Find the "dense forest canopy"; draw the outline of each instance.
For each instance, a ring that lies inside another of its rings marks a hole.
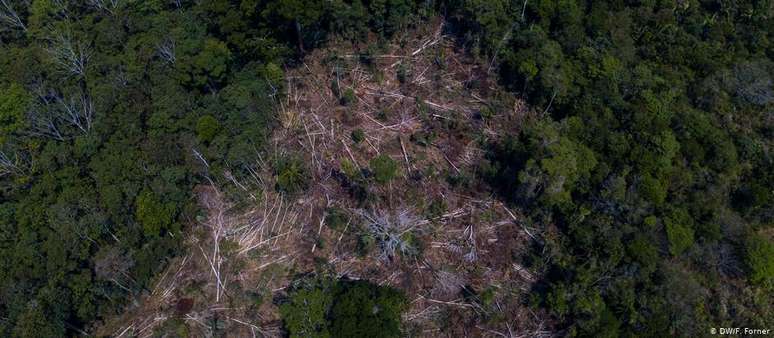
[[[560,334],[623,336],[679,334],[687,336],[705,334],[710,327],[730,326],[771,327],[774,284],[774,157],[774,2],[766,0],[603,1],[405,0],[215,0],[211,1],[53,0],[0,0],[0,287],[0,336],[49,337],[87,334],[94,323],[119,313],[132,297],[147,291],[169,258],[182,254],[181,237],[198,212],[192,194],[195,185],[208,183],[206,173],[227,171],[235,176],[248,175],[277,122],[274,108],[285,96],[284,70],[300,66],[306,53],[337,41],[362,42],[364,55],[401,32],[439,15],[461,50],[492,65],[502,85],[531,104],[538,113],[505,140],[486,144],[487,158],[474,174],[511,206],[523,210],[530,227],[538,230],[531,253],[521,258],[542,277],[524,304],[548,310]],[[310,287],[303,291],[353,295],[324,310],[354,315],[375,294],[391,308],[390,318],[368,318],[394,334],[404,298],[393,291],[359,283]],[[304,190],[302,162],[278,163],[278,189],[292,193]],[[389,182],[397,164],[375,157],[376,182]],[[291,334],[295,334],[293,303],[282,308]],[[358,330],[340,322],[327,324],[331,330]]]

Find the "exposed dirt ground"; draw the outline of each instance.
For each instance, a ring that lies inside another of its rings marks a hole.
[[[281,298],[292,277],[299,273],[324,270],[341,277],[364,279],[404,290],[411,304],[403,319],[409,335],[430,337],[497,336],[550,336],[544,314],[531,312],[524,304],[536,276],[516,262],[531,236],[516,210],[507,210],[474,175],[484,156],[482,145],[518,128],[529,111],[523,103],[498,88],[490,65],[478,63],[457,49],[452,40],[444,36],[440,23],[413,31],[377,49],[340,42],[306,56],[303,64],[287,72],[286,99],[278,108],[279,128],[273,133],[271,149],[256,164],[251,180],[238,179],[225,172],[218,181],[238,192],[227,194],[210,185],[197,188],[201,207],[209,213],[192,226],[185,244],[188,255],[174,259],[151,293],[144,296],[122,316],[104,324],[97,334],[146,337],[163,332],[186,333],[191,336],[281,336],[281,325],[274,299]],[[303,159],[309,179],[303,192],[291,194],[277,192],[271,158],[294,157]],[[399,164],[397,177],[383,185],[361,177],[371,159],[384,153]],[[362,238],[372,236],[380,224],[400,242],[394,248],[376,240],[368,246]],[[337,224],[331,224],[333,212],[339,216]]]

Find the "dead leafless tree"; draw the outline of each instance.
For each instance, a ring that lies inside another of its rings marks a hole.
[[[396,213],[379,210],[372,212],[367,212],[363,210],[356,210],[356,213],[363,217],[367,222],[367,228],[371,234],[377,241],[381,252],[379,258],[386,259],[392,259],[397,253],[408,254],[412,253],[415,249],[406,236],[417,227],[416,226],[422,223],[412,210],[406,209]]]
[[[0,150],[0,177],[7,175],[17,175],[25,173],[29,171],[31,166],[30,160],[24,156],[18,153],[10,155],[4,151]]]
[[[207,169],[209,169],[209,164],[202,154],[198,151],[196,149],[192,149],[192,152],[195,157],[203,164],[204,164]]]
[[[10,174],[15,173],[18,167],[16,164],[16,161],[12,160],[9,156],[5,154],[5,152],[0,151],[0,176],[4,176]]]
[[[132,290],[126,286],[127,282],[133,281],[127,273],[134,264],[130,257],[120,252],[116,247],[112,248],[100,253],[95,259],[94,264],[95,273],[97,277],[103,280],[113,282],[122,289],[132,294]],[[124,280],[124,284],[120,282]]]
[[[434,274],[436,283],[434,288],[439,292],[444,295],[457,295],[464,286],[466,282],[464,277],[458,273],[451,271],[439,271]]]
[[[85,77],[88,63],[91,56],[91,50],[86,44],[75,40],[68,34],[64,34],[58,33],[51,41],[48,51],[54,63],[64,72],[72,75]]]
[[[64,134],[60,128],[55,117],[47,108],[47,103],[43,102],[35,105],[28,111],[28,119],[31,125],[31,133],[34,135],[46,137],[61,141],[65,140]]]
[[[166,61],[171,64],[174,64],[176,60],[176,56],[175,52],[176,44],[174,39],[170,38],[166,38],[166,39],[157,45],[157,50],[160,56]]]
[[[68,6],[69,2],[65,0],[51,0],[51,3],[58,9],[58,13],[63,17],[65,18],[69,18],[68,10]]]
[[[88,96],[81,92],[77,97],[73,97],[66,101],[63,97],[58,97],[62,110],[62,118],[70,124],[76,127],[85,133],[91,129],[94,115],[94,106],[92,101]]]
[[[754,104],[762,106],[774,102],[774,79],[767,70],[766,65],[760,62],[745,62],[734,67],[730,80],[732,87],[736,89],[736,94],[747,101]]]
[[[226,214],[229,207],[222,200],[219,192],[215,189],[212,195],[205,202],[207,208],[211,211],[208,221],[202,224],[209,228],[211,235],[212,252],[208,254],[200,244],[198,246],[203,256],[210,267],[212,273],[215,278],[215,301],[218,303],[226,288],[226,277],[222,273],[222,266],[225,260],[221,251],[221,240],[226,236],[228,221]]]
[[[40,88],[34,89],[37,93],[37,101],[32,106],[28,112],[28,118],[32,127],[32,133],[36,135],[48,137],[61,141],[67,139],[68,129],[71,133],[74,128],[77,132],[88,133],[92,128],[95,112],[93,101],[87,94],[80,92],[69,97],[64,96],[64,95],[53,90],[47,90]]]
[[[20,29],[26,32],[27,28],[23,21],[18,14],[10,0],[0,0],[0,21],[6,25]]]
[[[122,4],[122,0],[88,0],[87,3],[91,6],[98,10],[106,12],[111,15],[115,14],[115,10],[119,8]]]

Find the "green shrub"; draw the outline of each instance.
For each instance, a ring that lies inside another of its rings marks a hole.
[[[669,246],[670,253],[675,256],[679,255],[692,246],[694,242],[694,232],[692,228],[692,221],[687,212],[683,209],[679,209],[671,213],[670,217],[666,217],[664,220]]]
[[[648,239],[643,236],[638,236],[628,244],[627,249],[628,254],[638,263],[648,271],[652,271],[658,263],[659,257],[658,250]]]
[[[217,134],[220,128],[220,125],[217,119],[209,115],[206,115],[199,118],[196,125],[196,129],[197,135],[200,140],[204,142],[210,142]]]
[[[760,235],[751,235],[747,238],[744,249],[745,253],[745,261],[749,271],[748,276],[751,282],[761,285],[774,285],[774,243],[770,240]]]
[[[229,66],[233,56],[226,43],[214,38],[208,38],[199,42],[197,54],[185,59],[181,59],[177,66],[181,72],[181,80],[187,84],[199,87],[203,87],[208,84],[217,83],[225,80]]]
[[[387,122],[389,120],[390,114],[386,109],[379,109],[381,110],[377,111],[375,115],[376,119],[377,119],[383,122]]]
[[[357,98],[353,89],[351,88],[346,88],[339,99],[341,105],[347,106],[353,103],[357,100]]]
[[[373,173],[375,181],[381,184],[389,183],[397,174],[398,165],[396,161],[392,160],[388,155],[382,154],[372,159],[369,163],[370,168]]]
[[[364,257],[368,256],[372,252],[376,245],[376,240],[372,234],[366,232],[362,234],[358,237],[357,248],[357,252],[359,256]]]
[[[347,177],[351,180],[357,179],[361,177],[361,174],[353,162],[348,159],[344,158],[345,159],[342,159],[340,164],[341,170]]]
[[[663,183],[649,175],[645,175],[641,180],[639,190],[643,197],[656,205],[660,205],[663,204],[666,198],[667,194],[666,188]]]
[[[482,119],[487,120],[491,119],[495,115],[495,111],[492,107],[488,106],[484,106],[486,107],[482,107],[479,111],[479,113]]]
[[[365,135],[363,130],[361,129],[357,129],[353,131],[352,130],[351,137],[354,143],[358,144],[365,140]]]
[[[173,203],[162,203],[156,194],[149,190],[144,190],[138,197],[136,201],[136,216],[143,228],[145,236],[156,236],[160,235],[162,231],[168,230],[173,222],[175,215],[175,208]]]
[[[421,146],[426,147],[430,145],[435,140],[437,136],[434,131],[428,132],[422,131],[418,131],[410,136],[410,141],[411,141]]]
[[[398,81],[402,84],[406,83],[408,78],[408,72],[407,68],[405,64],[402,63],[398,66],[396,74]]]
[[[330,282],[325,280],[319,280],[303,286],[292,291],[289,298],[289,302],[280,306],[280,313],[290,337],[329,337],[331,336],[328,330],[329,323],[326,317],[333,301],[333,294],[330,290]]]
[[[346,213],[342,210],[338,208],[333,207],[327,209],[326,212],[325,222],[328,227],[335,230],[342,230],[345,228],[348,221],[348,217]]]
[[[485,307],[489,307],[493,305],[495,300],[495,289],[493,286],[489,286],[481,292],[478,296],[481,305]]]
[[[451,171],[446,171],[446,182],[450,184],[453,187],[459,187],[466,188],[470,186],[474,181],[470,174],[464,171],[459,172],[459,173]]]
[[[429,204],[426,210],[426,214],[431,218],[436,218],[442,216],[448,208],[444,198],[436,198]]]
[[[276,189],[283,192],[294,193],[304,189],[307,185],[308,179],[306,170],[301,159],[288,157],[288,158],[279,159],[275,165],[275,174],[277,175],[276,184]]]
[[[25,110],[30,100],[30,95],[25,91],[23,87],[17,84],[12,84],[9,86],[3,86],[0,90],[0,144],[4,143],[6,136],[16,132],[26,125]]]
[[[259,68],[259,76],[263,77],[267,81],[274,87],[283,87],[284,74],[283,70],[277,65],[270,62],[263,67]]]
[[[334,303],[330,313],[331,325],[330,332],[336,337],[401,337],[400,316],[407,306],[406,298],[397,290],[387,287],[381,287],[366,281],[355,281],[353,282],[339,282]]]
[[[399,291],[388,287],[384,287],[365,281],[336,281],[329,278],[305,278],[295,281],[290,293],[288,301],[280,306],[280,311],[286,329],[291,337],[400,337],[401,314],[407,307],[406,297]]]

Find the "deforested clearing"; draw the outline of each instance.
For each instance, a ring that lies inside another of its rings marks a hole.
[[[272,135],[270,149],[256,162],[256,170],[246,177],[236,178],[227,171],[210,173],[213,184],[199,186],[195,193],[204,212],[193,224],[184,241],[187,254],[172,261],[151,292],[100,329],[103,334],[145,336],[161,327],[181,326],[196,337],[213,335],[211,321],[221,321],[219,332],[237,336],[263,335],[280,336],[282,323],[275,298],[286,296],[285,290],[298,273],[318,273],[351,280],[365,280],[404,291],[410,302],[402,320],[412,334],[423,336],[450,335],[548,334],[551,322],[522,304],[537,277],[517,261],[532,236],[519,217],[473,177],[485,153],[482,146],[514,131],[530,113],[525,103],[500,88],[490,69],[459,50],[452,39],[444,34],[441,19],[422,27],[381,48],[384,54],[370,52],[366,44],[338,43],[312,52],[285,75],[286,97],[278,101],[276,110],[279,126]]]

